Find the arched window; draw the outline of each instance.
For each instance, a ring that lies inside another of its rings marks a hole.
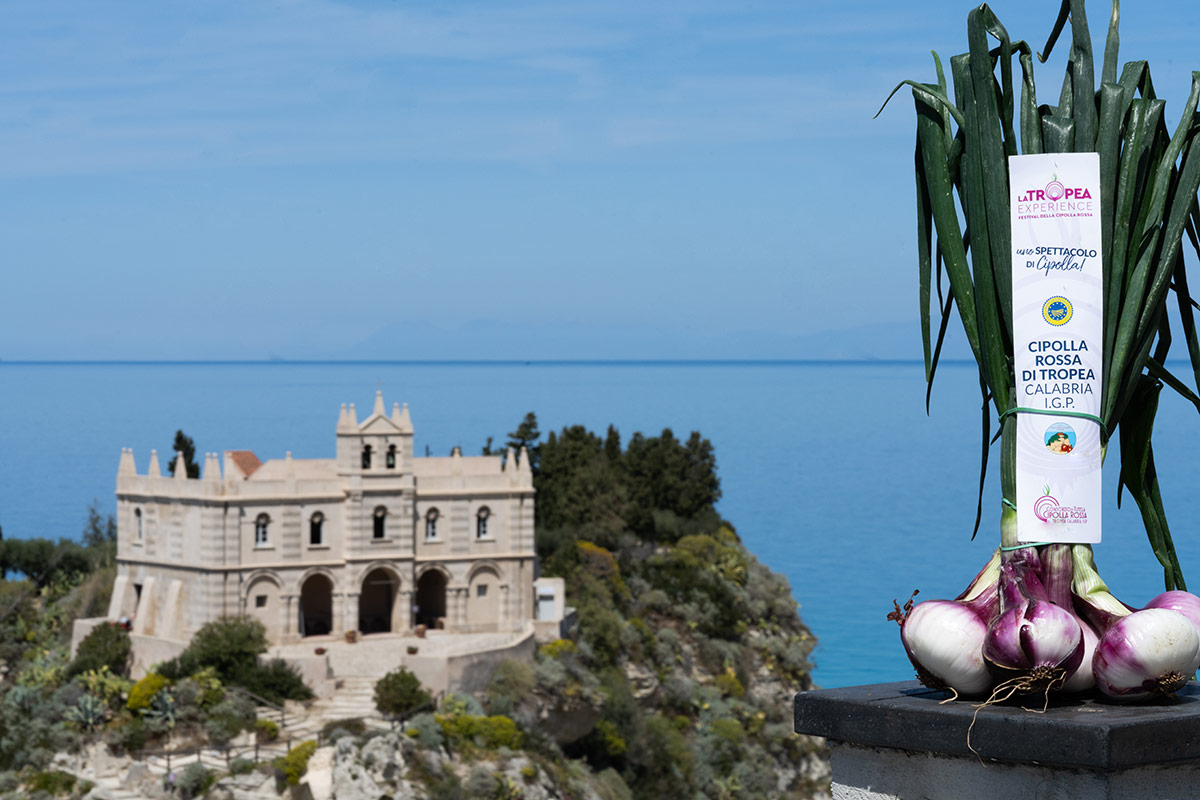
[[[490,511],[487,507],[483,507],[477,513],[477,520],[476,529],[477,539],[485,539],[489,538],[489,531],[488,522],[489,524]]]
[[[435,540],[439,537],[437,527],[439,513],[435,507],[427,512],[425,523],[425,537],[427,541]]]
[[[310,546],[319,546],[323,544],[323,524],[324,518],[323,513],[318,511],[312,514],[310,518]]]
[[[362,469],[368,469],[371,467],[371,463],[372,449],[371,445],[368,444],[363,446],[362,455]]]
[[[264,513],[256,517],[255,530],[255,543],[256,547],[264,547],[269,545],[269,535],[268,531],[269,527],[270,519],[268,515]]]
[[[394,469],[396,466],[396,444],[390,444],[386,453],[386,469]]]
[[[385,506],[378,506],[374,509],[373,520],[373,539],[384,539],[386,532],[385,527],[387,512]]]
[[[134,512],[136,523],[136,538],[139,542],[143,540],[143,517],[141,508],[137,508]]]

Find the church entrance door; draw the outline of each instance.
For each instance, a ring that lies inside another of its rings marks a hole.
[[[358,628],[361,633],[366,634],[392,632],[396,597],[398,593],[398,581],[387,569],[377,568],[367,574],[363,580],[359,601],[359,617]]]
[[[302,637],[331,634],[333,617],[332,608],[332,582],[324,575],[316,574],[308,578],[302,586],[299,610],[299,632]]]
[[[436,569],[430,569],[423,574],[418,581],[417,589],[416,614],[416,622],[432,629],[438,627],[438,621],[444,618],[446,614],[446,589],[447,581],[445,575]]]

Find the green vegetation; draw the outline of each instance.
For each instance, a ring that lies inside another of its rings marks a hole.
[[[281,660],[274,659],[263,664],[258,663],[258,656],[268,651],[265,632],[261,622],[251,617],[227,617],[204,624],[195,634],[185,650],[177,657],[158,665],[158,671],[167,678],[175,680],[208,670],[223,683],[242,687],[273,703],[280,703],[286,700],[308,700],[314,696],[295,670]]]
[[[275,760],[275,766],[283,772],[283,783],[289,786],[293,786],[299,783],[300,778],[305,774],[308,762],[318,745],[316,740],[307,740],[291,749],[287,755]]]
[[[149,708],[153,699],[167,686],[167,679],[155,672],[149,672],[135,684],[130,692],[126,707],[133,711],[139,711]]]
[[[200,477],[200,468],[195,459],[195,445],[193,439],[185,434],[182,430],[177,430],[170,453],[182,453],[184,460],[187,478],[195,479]],[[174,476],[176,469],[176,460],[173,455],[168,466],[170,474]]]
[[[173,786],[183,800],[188,800],[192,798],[201,797],[209,790],[216,779],[216,775],[210,770],[198,763],[193,763],[186,766],[176,777]]]
[[[402,667],[387,674],[376,683],[374,690],[374,700],[376,708],[383,716],[395,720],[401,720],[414,711],[429,704],[432,698],[422,686],[419,679],[408,670]]]
[[[1184,254],[1188,243],[1200,255],[1195,225],[1200,175],[1200,127],[1196,113],[1200,90],[1200,72],[1192,72],[1191,89],[1172,130],[1145,60],[1119,61],[1119,14],[1113,5],[1097,88],[1092,40],[1083,0],[1064,0],[1039,58],[1046,59],[1070,21],[1070,55],[1057,105],[1039,102],[1030,43],[1011,39],[1003,24],[985,4],[967,15],[968,52],[950,58],[949,81],[939,56],[934,52],[936,83],[904,81],[912,89],[917,121],[915,164],[920,309],[926,379],[931,390],[948,324],[956,310],[979,370],[983,420],[981,472],[986,473],[993,407],[1000,422],[1001,546],[1016,545],[1016,408],[1027,405],[1017,393],[1014,352],[1009,159],[1019,154],[1098,153],[1102,202],[1097,203],[1103,239],[1103,359],[1098,419],[1103,443],[1120,437],[1120,485],[1137,503],[1152,550],[1163,568],[1165,589],[1186,588],[1165,513],[1150,439],[1164,384],[1200,409],[1200,349]],[[1187,349],[1193,377],[1170,372],[1169,351],[1177,340]],[[1091,559],[1090,545],[1075,546],[1080,559]],[[976,527],[981,513],[984,482],[981,473]]]
[[[129,635],[119,624],[102,624],[93,629],[80,643],[75,656],[68,670],[68,675],[72,677],[79,674],[92,671],[106,670],[114,674],[123,674],[127,669],[131,651]]]
[[[510,662],[495,672],[485,706],[515,721],[528,750],[582,759],[594,772],[632,797],[808,797],[814,788],[805,772],[813,744],[790,733],[790,697],[811,685],[809,655],[816,642],[800,620],[787,582],[757,562],[713,508],[721,493],[712,444],[695,432],[681,440],[669,429],[652,438],[636,433],[623,448],[619,433],[611,426],[602,437],[581,426],[569,426],[538,443],[524,442],[540,459],[535,476],[538,550],[544,575],[565,577],[569,604],[578,610],[578,627],[571,637],[540,646],[533,665]],[[438,715],[450,744],[471,739],[462,729],[479,723]],[[526,432],[538,430],[531,414],[522,424]],[[413,724],[409,736],[426,735]]]

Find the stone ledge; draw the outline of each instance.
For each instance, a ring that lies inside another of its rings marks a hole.
[[[1091,700],[1056,700],[1043,715],[1015,705],[991,706],[980,711],[971,734],[971,743],[979,757],[997,761],[1106,772],[1200,759],[1200,685],[1193,681],[1181,691],[1177,700],[1125,707]],[[890,748],[976,758],[967,745],[967,735],[975,710],[972,700],[939,704],[947,695],[927,689],[915,681],[800,692],[794,702],[794,731],[861,746]]]

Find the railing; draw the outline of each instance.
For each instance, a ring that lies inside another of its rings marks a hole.
[[[206,753],[216,752],[223,754],[227,770],[235,758],[253,753],[253,761],[257,764],[260,760],[260,752],[262,745],[256,736],[253,745],[210,745],[171,749],[144,749],[128,752],[135,761],[144,761],[152,757],[160,757],[165,759],[167,773],[172,772],[172,758],[182,766],[189,756],[195,756],[195,763],[203,763],[202,756]],[[281,743],[286,745],[286,751],[290,753],[293,746],[293,739],[290,737]]]
[[[286,726],[286,711],[283,705],[276,704],[240,686],[228,686],[227,690],[239,694],[253,701],[256,705],[265,707],[279,713],[279,726],[282,731]]]

